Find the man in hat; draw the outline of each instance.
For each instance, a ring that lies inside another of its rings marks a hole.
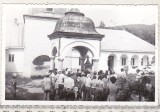
[[[13,73],[11,80],[9,80],[8,84],[9,84],[11,91],[12,100],[15,100],[16,98],[16,92],[17,84],[16,77],[17,79],[17,74],[15,73]]]

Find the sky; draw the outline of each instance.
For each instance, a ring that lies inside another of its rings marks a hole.
[[[65,8],[63,7],[70,8],[78,8],[80,11],[81,12],[85,14],[85,16],[93,20],[95,24],[95,26],[99,26],[100,22],[102,21],[104,22],[106,26],[116,26],[120,25],[137,24],[144,24],[149,25],[157,23],[158,17],[158,7],[155,5],[145,5],[147,6],[141,5],[137,6],[121,5],[100,5],[102,6],[97,5],[93,5],[87,6],[89,5],[79,6],[74,6],[76,5],[69,6],[63,5],[65,6],[58,6],[52,5],[46,6],[27,6],[17,5],[19,6],[13,5],[11,5],[7,6],[7,5],[3,7],[3,13],[5,16],[5,21],[10,21],[14,19],[12,18],[18,18],[19,23],[20,22],[23,22],[23,15],[29,13],[30,9],[31,8],[36,7],[41,8],[45,7],[54,8]]]

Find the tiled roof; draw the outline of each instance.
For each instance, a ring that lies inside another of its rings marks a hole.
[[[96,31],[101,34],[106,36],[102,39],[101,44],[101,50],[104,51],[119,51],[136,52],[150,52],[154,53],[155,51],[155,46],[149,43],[134,35],[124,30],[118,30],[104,29],[96,28]]]

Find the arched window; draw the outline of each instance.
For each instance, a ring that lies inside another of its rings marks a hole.
[[[123,67],[124,66],[126,65],[126,58],[124,56],[121,61],[123,62],[121,63]]]
[[[141,66],[145,66],[149,65],[149,60],[148,56],[144,55],[146,56],[143,56],[141,62]]]
[[[135,58],[131,58],[131,66],[135,66]]]
[[[46,8],[46,11],[51,12],[53,11],[53,8]]]

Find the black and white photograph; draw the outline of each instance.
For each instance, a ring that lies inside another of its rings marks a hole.
[[[63,102],[74,101],[74,103],[82,102],[101,102],[105,103],[114,102],[139,102],[144,103],[156,102],[157,95],[156,94],[158,75],[156,70],[157,64],[156,44],[157,44],[156,36],[158,17],[158,7],[155,5],[103,5],[104,6],[88,5],[62,5],[36,6],[6,5],[3,8],[3,33],[4,43],[3,41],[5,55],[3,59],[5,64],[4,69],[4,100],[7,101],[54,101],[61,101]]]

